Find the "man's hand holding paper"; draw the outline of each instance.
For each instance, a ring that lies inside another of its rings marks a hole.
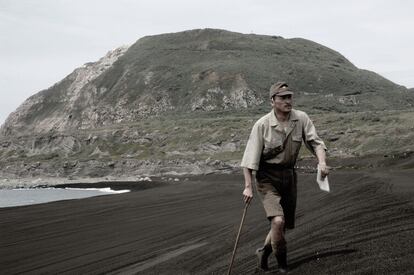
[[[329,170],[328,166],[324,163],[320,163],[317,167],[317,182],[319,186],[320,189],[327,192],[330,192],[330,189],[327,175],[329,174]]]

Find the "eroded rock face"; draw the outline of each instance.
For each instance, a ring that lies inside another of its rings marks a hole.
[[[18,134],[24,134],[25,130],[40,133],[45,133],[51,131],[63,131],[75,127],[81,127],[84,122],[78,119],[79,107],[94,103],[94,97],[97,93],[96,88],[91,83],[110,67],[111,67],[116,60],[126,52],[129,46],[124,46],[109,52],[97,62],[88,63],[75,70],[67,77],[50,88],[30,97],[12,113],[9,116],[4,124],[1,128],[1,134],[5,135]],[[97,119],[96,113],[86,109],[84,119],[86,119],[88,125],[93,125]],[[51,109],[44,117],[41,112],[45,109]],[[51,95],[57,97],[52,102],[50,99]]]
[[[72,136],[56,135],[50,135],[48,136],[44,136],[33,138],[31,144],[30,150],[27,152],[27,156],[31,156],[41,154],[47,154],[56,152],[61,153],[68,154],[72,154],[80,150],[80,142],[76,138]]]
[[[196,111],[200,110],[204,111],[208,111],[232,109],[240,110],[241,109],[253,108],[263,103],[264,101],[261,94],[251,89],[242,74],[237,74],[231,77],[224,75],[222,76],[217,72],[210,70],[194,77],[208,83],[209,86],[214,86],[211,88],[207,89],[205,93],[193,98],[191,104],[191,110]],[[220,87],[227,86],[226,82],[232,84],[227,90]]]
[[[350,95],[348,96],[342,96],[338,98],[338,100],[341,104],[348,105],[356,105],[358,104],[358,100],[357,100],[355,95]]]

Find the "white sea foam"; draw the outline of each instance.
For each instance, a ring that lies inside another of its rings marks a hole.
[[[103,188],[73,188],[67,187],[66,190],[87,191],[97,191],[106,193],[117,194],[126,193],[131,191],[127,189],[123,190],[114,190],[109,187]]]

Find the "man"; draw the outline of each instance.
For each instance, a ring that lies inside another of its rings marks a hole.
[[[273,252],[276,257],[280,272],[287,273],[287,250],[285,236],[285,229],[294,229],[296,202],[296,174],[294,167],[303,140],[308,149],[317,157],[323,178],[328,174],[328,168],[326,164],[326,147],[324,143],[318,136],[312,122],[306,113],[292,108],[292,97],[293,93],[286,82],[278,82],[270,87],[270,96],[272,111],[258,120],[253,126],[244,154],[241,164],[243,171],[245,182],[243,197],[246,203],[250,202],[253,197],[252,186],[252,172],[256,170],[256,186],[261,198],[267,217],[270,222],[270,230],[264,242],[264,247],[257,250],[259,268],[265,271],[268,270],[268,257]]]

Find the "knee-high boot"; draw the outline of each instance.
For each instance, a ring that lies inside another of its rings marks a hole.
[[[287,250],[286,241],[279,241],[276,245],[272,245],[273,251],[275,255],[276,259],[278,263],[279,272],[281,273],[285,273],[288,272],[287,257]]]
[[[267,244],[264,246],[256,250],[256,254],[258,258],[258,268],[264,271],[268,271],[269,270],[268,265],[268,258],[272,252],[272,248],[271,244]]]

